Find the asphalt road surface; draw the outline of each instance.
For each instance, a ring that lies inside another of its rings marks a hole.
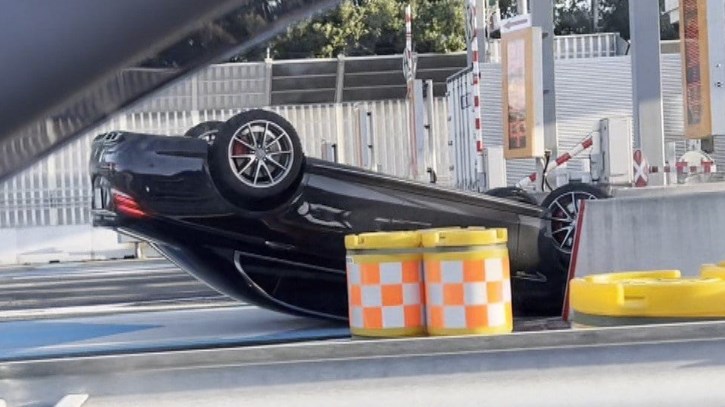
[[[206,286],[165,260],[125,260],[115,261],[48,264],[36,266],[0,267],[0,320],[20,319],[77,314],[90,314],[114,312],[125,307],[160,309],[165,307],[221,304],[234,305],[238,303]]]
[[[0,293],[5,309],[0,311],[0,399],[10,405],[51,405],[67,396],[87,397],[82,406],[240,405],[336,406],[547,405],[637,406],[644,405],[721,405],[725,399],[723,347],[725,343],[725,324],[691,324],[679,326],[616,328],[581,331],[564,330],[557,319],[515,321],[516,331],[557,328],[557,332],[530,332],[488,337],[430,338],[383,340],[350,340],[346,325],[275,313],[223,298],[164,261],[120,261],[114,262],[51,265],[0,269]],[[54,309],[63,309],[68,315],[47,313]],[[192,301],[200,305],[195,308],[184,307]],[[97,310],[88,317],[87,308]],[[169,309],[158,310],[160,303]]]
[[[341,338],[349,338],[349,330],[345,324],[291,316],[261,309],[252,305],[235,306],[210,306],[203,308],[167,311],[133,312],[97,316],[0,322],[0,363],[13,360],[97,355],[103,354],[130,353],[198,349],[283,343]]]
[[[422,338],[398,340],[333,340],[281,345],[250,346],[126,354],[0,363],[0,393],[10,405],[52,405],[63,397],[85,397],[83,406],[174,406],[178,405],[251,406],[483,406],[722,406],[725,390],[721,383],[725,373],[725,323],[702,323],[672,326],[612,328],[582,331],[539,332],[485,337]]]

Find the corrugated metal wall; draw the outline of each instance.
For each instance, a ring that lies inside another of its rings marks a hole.
[[[267,105],[269,96],[268,91],[267,63],[236,63],[212,65],[202,70],[196,75],[189,79],[172,85],[160,91],[157,95],[150,99],[134,106],[128,111],[136,113],[159,112],[177,112],[201,110],[235,109]]]
[[[559,149],[564,151],[575,146],[589,133],[597,128],[599,120],[607,117],[631,115],[631,80],[629,57],[608,57],[604,58],[556,60],[556,90]],[[484,140],[487,145],[501,146],[503,142],[501,70],[500,64],[485,64],[482,71],[483,78],[481,88],[483,103],[482,115],[483,121]],[[520,159],[507,161],[507,181],[510,186],[534,171],[534,159]],[[581,160],[573,160],[568,163],[570,168],[577,170],[581,168]]]
[[[556,75],[557,119],[559,142],[559,150],[564,151],[573,147],[589,133],[597,128],[599,119],[610,117],[632,115],[631,75],[630,56],[615,56],[604,58],[561,60],[556,61]],[[683,137],[683,127],[681,73],[681,66],[679,54],[666,54],[661,57],[664,128],[666,142],[676,142],[678,156],[686,151],[686,142]],[[501,94],[501,73],[499,64],[485,64],[482,71],[483,79],[481,87],[483,102],[482,116],[485,142],[489,145],[501,145],[503,140]],[[511,186],[534,170],[533,160],[510,160],[507,164],[508,182]],[[720,169],[725,168],[725,138],[720,137],[715,139],[715,152],[714,157]],[[582,159],[569,161],[568,165],[570,169],[581,170]]]

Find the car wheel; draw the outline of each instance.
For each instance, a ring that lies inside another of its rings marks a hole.
[[[549,194],[543,201],[541,205],[545,210],[538,242],[540,260],[547,278],[547,284],[549,292],[549,302],[554,308],[560,307],[564,300],[573,243],[576,232],[576,224],[579,212],[579,201],[584,200],[606,199],[610,197],[608,190],[602,187],[593,185],[572,183],[556,189]]]
[[[298,182],[302,173],[304,156],[298,134],[289,122],[275,113],[264,110],[251,110],[237,114],[221,125],[210,148],[209,167],[213,179],[220,193],[231,202],[248,209],[264,209],[271,205],[275,205],[283,201]]]
[[[553,191],[543,200],[542,205],[545,209],[547,213],[548,235],[554,243],[556,250],[568,256],[571,254],[576,228],[576,222],[579,212],[579,202],[582,200],[592,200],[609,198],[610,194],[602,188],[588,184],[574,184],[568,184]]]
[[[556,189],[549,194],[543,201],[541,205],[545,210],[543,225],[540,238],[540,256],[542,260],[555,266],[561,273],[561,277],[565,278],[568,271],[576,230],[576,224],[579,213],[579,201],[584,200],[590,200],[605,199],[611,197],[609,191],[603,187],[588,184],[572,183]]]
[[[512,200],[518,202],[530,204],[539,206],[539,203],[535,197],[530,194],[524,190],[520,188],[516,187],[503,187],[499,188],[494,188],[489,190],[485,192],[486,195]]]
[[[207,121],[198,124],[192,127],[184,133],[183,137],[196,138],[202,139],[206,141],[210,144],[212,144],[219,129],[224,122],[220,121]]]

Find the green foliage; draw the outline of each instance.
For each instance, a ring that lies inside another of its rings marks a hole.
[[[405,46],[404,27],[404,8],[410,1],[413,11],[413,35],[415,51],[421,53],[445,53],[466,50],[464,20],[465,0],[343,0],[340,6],[327,13],[289,28],[286,32],[268,44],[273,58],[278,59],[332,57],[342,54],[350,56],[400,54]],[[556,35],[585,34],[595,32],[615,32],[629,40],[629,27],[628,0],[598,0],[599,24],[594,28],[592,8],[592,0],[555,0],[554,21]],[[670,24],[668,15],[663,15],[661,19],[661,39],[678,39],[677,26]],[[517,0],[498,0],[502,18],[512,17],[517,11]],[[265,15],[268,10],[257,10],[254,14],[237,16],[237,23],[244,25],[255,25],[254,19]],[[261,48],[233,60],[262,59],[265,50]],[[299,0],[266,0],[285,7]]]
[[[359,0],[355,3],[350,0],[345,0],[340,6],[329,13],[291,28],[282,36],[271,43],[272,55],[277,59],[319,57],[336,57],[339,53],[351,56],[362,55],[380,55],[401,53],[405,47],[404,25],[404,9],[408,2],[403,0]],[[413,26],[413,35],[416,51],[421,53],[434,52],[444,53],[465,50],[464,5],[463,0],[415,0],[412,5],[414,19]]]

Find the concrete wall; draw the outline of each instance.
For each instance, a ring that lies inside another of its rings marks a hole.
[[[98,260],[136,256],[136,243],[119,243],[118,236],[115,232],[107,229],[95,228],[89,225],[66,225],[59,226],[16,228],[0,229],[0,265],[9,264],[44,263],[55,261],[73,261]]]
[[[706,184],[678,188],[662,189],[628,190],[619,192],[616,199],[593,201],[586,202],[576,254],[576,260],[572,266],[575,276],[609,272],[666,269],[679,269],[684,276],[698,276],[700,265],[707,263],[715,263],[725,260],[725,191],[722,184]]]

